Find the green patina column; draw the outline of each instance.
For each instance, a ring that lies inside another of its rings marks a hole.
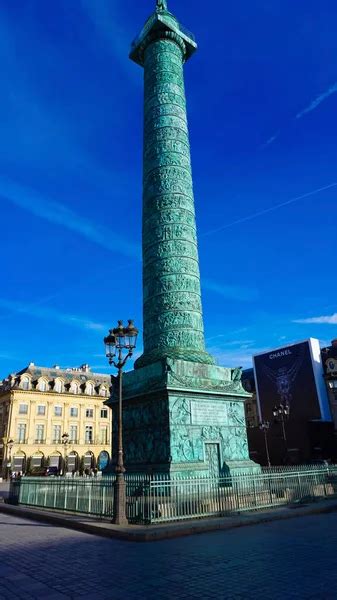
[[[212,358],[205,349],[195,215],[183,71],[183,66],[197,48],[193,35],[185,30],[168,10],[165,0],[157,0],[156,10],[147,21],[142,31],[132,45],[130,58],[144,68],[144,158],[143,187],[143,258],[144,354],[136,361],[134,370],[124,374],[123,398],[123,417],[125,464],[129,472],[158,472],[176,476],[202,474],[217,476],[240,471],[251,472],[260,469],[249,458],[244,412],[244,402],[248,395],[243,389],[241,383],[241,370],[216,366]],[[116,415],[116,399],[112,398],[109,403]]]
[[[144,67],[144,150],[143,193],[143,246],[144,354],[136,363],[136,369],[164,357],[180,358],[194,362],[211,364],[215,361],[205,351],[196,229],[184,82],[183,65],[196,48],[193,36],[183,30],[174,16],[169,13],[165,2],[158,2],[155,14],[151,16],[139,37],[134,43],[130,57]]]

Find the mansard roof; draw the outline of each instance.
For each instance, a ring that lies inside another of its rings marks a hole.
[[[106,386],[108,389],[111,384],[111,377],[107,374],[95,373],[91,371],[90,367],[86,364],[79,367],[67,368],[62,368],[57,365],[50,367],[38,366],[33,363],[29,363],[29,365],[16,373],[12,373],[2,381],[0,379],[0,391],[17,384],[20,380],[22,376],[26,375],[30,377],[31,381],[36,381],[41,378],[46,380],[53,385],[54,380],[60,379],[64,381],[65,385],[70,384],[75,380],[84,386],[87,382],[91,382],[96,386]]]

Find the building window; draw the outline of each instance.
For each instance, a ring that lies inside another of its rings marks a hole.
[[[26,439],[26,424],[19,424],[18,427],[18,442],[20,443],[24,443]]]
[[[36,442],[39,443],[40,443],[44,441],[44,425],[37,425],[36,428]]]
[[[108,418],[108,409],[104,409],[106,408],[100,410],[102,411],[100,412],[101,418]]]
[[[73,417],[78,417],[78,408],[76,407],[71,407],[70,410],[70,416]]]
[[[93,441],[93,427],[91,426],[86,426],[85,429],[85,442],[88,443],[92,443]]]
[[[103,444],[107,444],[108,442],[108,431],[107,427],[100,429],[100,443]]]
[[[46,411],[46,409],[45,405],[38,405],[37,408],[37,415],[44,416]]]
[[[93,465],[93,454],[90,452],[88,452],[84,455],[83,460],[83,464],[85,472],[89,472]]]
[[[106,397],[108,395],[108,391],[105,387],[101,387],[100,390],[100,395]]]
[[[61,426],[59,425],[54,425],[53,428],[53,443],[60,443],[61,441]]]
[[[43,379],[39,381],[38,386],[39,391],[47,391],[47,382]]]
[[[27,390],[29,390],[30,385],[30,381],[28,377],[23,377],[21,381],[21,385],[22,389]]]
[[[20,404],[19,407],[19,414],[28,414],[28,405],[26,404]]]
[[[30,466],[31,469],[38,467],[41,467],[43,456],[43,454],[36,454],[31,457]]]
[[[87,409],[86,410],[86,417],[89,418],[93,418],[93,409],[91,408]]]
[[[62,416],[62,407],[60,406],[55,406],[54,409],[54,415],[57,416]]]
[[[86,384],[85,394],[86,393],[88,395],[93,395],[94,391],[94,387],[93,383],[90,382]]]
[[[72,452],[68,455],[67,460],[67,468],[68,472],[73,473],[78,469],[79,460],[78,459],[78,455],[76,452]]]
[[[55,391],[59,393],[62,393],[64,390],[63,382],[60,380],[55,380],[54,388],[54,392]]]
[[[70,428],[70,433],[69,438],[70,442],[75,443],[79,442],[78,441],[77,437],[77,433],[78,429],[77,426],[73,425],[71,425]]]
[[[24,470],[25,455],[17,455],[13,457],[13,471],[14,471],[21,474]]]

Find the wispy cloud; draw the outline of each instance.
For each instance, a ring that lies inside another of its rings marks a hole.
[[[293,320],[294,323],[309,324],[324,324],[337,325],[337,313],[333,313],[335,314],[330,315],[300,319]]]
[[[217,334],[213,336],[208,337],[205,342],[208,342],[213,341],[217,339],[221,339],[225,338],[229,341],[231,341],[231,337],[234,336],[238,336],[239,334],[247,332],[247,328],[245,327],[241,328],[230,331],[226,333],[221,334]],[[238,343],[241,343],[241,340],[238,340]]]
[[[252,356],[265,349],[256,346],[256,341],[253,339],[230,339],[230,334],[219,334],[218,336],[214,336],[206,340],[208,352],[216,359],[217,364],[223,365],[229,367],[238,367],[236,366],[248,367],[252,367]]]
[[[0,352],[0,359],[5,360],[13,361],[17,358],[5,352]]]
[[[83,11],[93,24],[98,35],[105,44],[110,52],[119,63],[119,67],[126,75],[130,79],[139,86],[142,82],[142,78],[139,72],[132,67],[131,63],[127,59],[127,49],[131,46],[132,36],[125,28],[126,19],[122,15],[118,19],[117,6],[112,7],[111,3],[103,0],[96,2],[89,0],[80,0]]]
[[[55,321],[72,326],[94,331],[102,331],[107,329],[107,324],[103,324],[89,319],[85,317],[76,315],[62,313],[54,309],[35,304],[28,304],[18,301],[0,298],[0,308],[6,309],[16,313],[26,314],[38,318]]]
[[[305,108],[296,114],[295,118],[296,120],[300,119],[309,113],[313,111],[323,102],[333,94],[337,92],[337,81],[326,91],[321,94],[317,97]],[[273,143],[280,135],[281,131],[279,130],[276,134],[270,137],[265,143],[260,146],[260,150],[264,149]]]
[[[82,94],[86,99],[79,105],[73,89],[67,90],[66,101],[60,102],[57,95],[48,93],[49,85],[58,88],[58,82],[63,79],[63,64],[69,48],[33,34],[34,30],[23,26],[24,21],[16,22],[15,29],[2,10],[0,14],[0,48],[2,75],[2,89],[0,119],[2,142],[0,146],[0,162],[5,165],[9,163],[16,167],[17,172],[27,170],[43,182],[47,180],[59,182],[64,177],[74,182],[74,187],[81,185],[96,194],[111,195],[111,189],[118,190],[118,196],[120,200],[127,196],[127,186],[130,176],[130,165],[118,170],[114,169],[111,155],[102,156],[99,145],[91,141],[97,139],[97,131],[101,130],[104,110],[97,110],[99,93],[84,80]],[[52,64],[53,68],[47,85],[35,77],[35,72],[49,72]],[[79,63],[83,60],[79,47],[75,48],[70,60]],[[116,114],[113,121],[110,114],[109,122],[111,127],[118,127],[121,117]],[[37,61],[35,67],[25,51],[27,44]]]
[[[212,356],[216,359],[216,363],[222,366],[231,367],[236,367],[241,366],[245,368],[248,368],[252,366],[252,356],[255,352],[255,350],[250,350],[242,348],[232,348],[228,349],[224,348],[210,347],[208,350]]]
[[[280,135],[280,131],[277,132],[277,133],[272,136],[263,144],[260,147],[261,150],[272,144],[279,136]]]
[[[268,349],[265,345],[260,347],[253,344],[248,347],[244,344],[237,347],[238,348],[233,347],[227,348],[227,344],[223,347],[209,347],[207,348],[211,355],[215,357],[217,364],[229,367],[234,367],[241,366],[244,368],[251,368],[253,365],[253,356]]]
[[[254,301],[258,299],[259,295],[257,288],[251,288],[240,286],[231,285],[227,285],[208,279],[202,279],[202,285],[203,289],[216,293],[226,298],[238,300],[243,301]]]
[[[336,82],[326,91],[320,95],[309,104],[306,108],[301,111],[296,115],[296,119],[300,119],[300,118],[316,109],[322,102],[332,95],[332,94],[337,93],[337,82]]]
[[[0,174],[0,195],[6,200],[38,217],[75,232],[96,244],[108,250],[137,260],[141,259],[141,247],[134,242],[130,242],[123,237],[102,226],[95,224],[61,203],[42,197],[39,192],[27,187],[23,186]],[[234,285],[227,285],[207,279],[202,280],[203,288],[227,298],[242,301],[254,301],[258,299],[259,294],[257,289]]]
[[[96,244],[108,250],[135,258],[140,258],[140,247],[135,243],[127,241],[125,238],[101,226],[93,224],[90,220],[83,217],[63,204],[46,199],[33,189],[20,185],[13,181],[5,177],[0,175],[0,195],[12,203],[24,209],[38,217],[75,232],[81,235]]]
[[[325,186],[306,193],[302,195],[295,197],[283,202],[257,212],[221,226],[217,228],[204,233],[203,236],[214,234],[233,226],[239,224],[249,221],[263,215],[267,214],[276,210],[280,208],[288,205],[311,196],[315,195],[321,192],[337,186],[337,182],[334,182]]]

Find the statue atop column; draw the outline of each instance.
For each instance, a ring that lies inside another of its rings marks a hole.
[[[159,11],[167,11],[168,9],[167,4],[167,0],[156,0],[156,10]]]

